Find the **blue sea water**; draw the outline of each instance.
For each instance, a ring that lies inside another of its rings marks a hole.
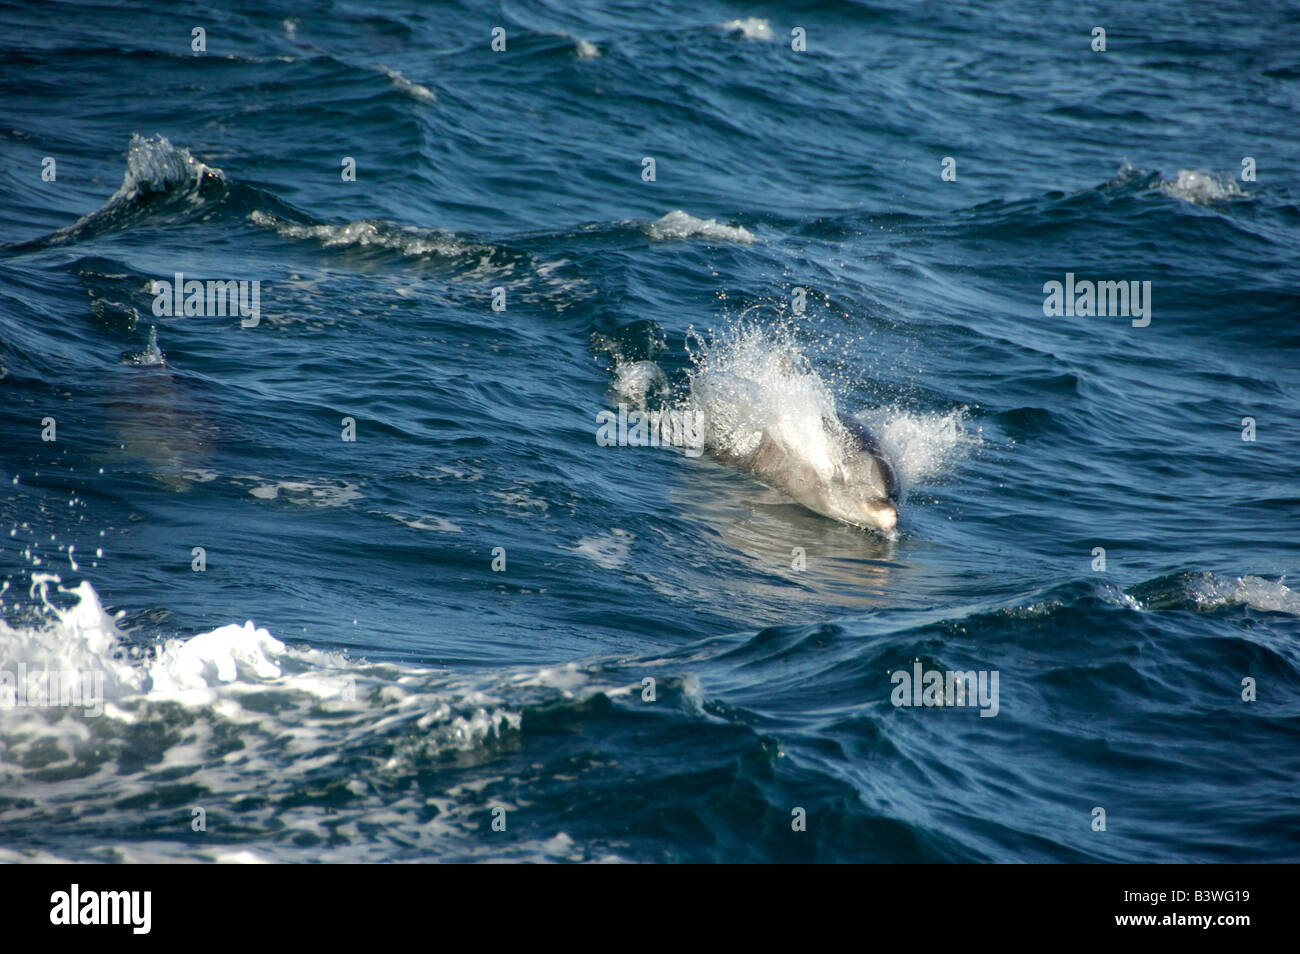
[[[1294,861],[1300,859],[1300,595],[1286,581],[1300,567],[1300,9],[1290,3],[563,2],[74,3],[0,5],[0,671],[71,671],[102,680],[102,709],[0,704],[0,859],[324,861]],[[871,425],[906,488],[897,533],[862,531],[813,514],[737,470],[675,448],[598,445],[597,413],[623,405],[698,410],[707,391],[715,424],[799,427],[830,405]],[[154,281],[259,281],[259,319],[155,313]],[[1148,287],[1149,320],[1045,313],[1045,284],[1067,277]],[[996,673],[996,706],[897,706],[895,674],[920,671]]]

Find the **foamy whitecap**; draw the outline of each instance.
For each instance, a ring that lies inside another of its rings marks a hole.
[[[769,41],[776,39],[769,22],[766,18],[750,17],[741,19],[733,19],[720,24],[720,28],[729,33],[738,33],[748,40]]]
[[[628,691],[628,687],[596,685],[587,669],[571,665],[485,675],[362,661],[337,652],[291,647],[251,621],[141,647],[121,631],[88,581],[65,589],[54,575],[32,577],[37,620],[17,626],[0,619],[0,671],[28,668],[102,673],[102,711],[6,704],[0,710],[0,789],[23,796],[5,807],[9,826],[47,827],[65,818],[68,779],[75,780],[79,812],[88,818],[112,815],[117,825],[158,827],[159,811],[175,811],[178,831],[190,834],[191,801],[173,806],[156,801],[161,779],[184,779],[211,825],[239,821],[241,845],[182,837],[104,839],[84,832],[57,857],[35,849],[0,848],[0,861],[62,860],[135,861],[200,860],[231,863],[295,860],[392,861],[394,837],[412,857],[472,860],[481,856],[481,825],[489,805],[518,803],[484,790],[493,777],[438,789],[427,784],[450,753],[483,753],[518,736],[524,703]],[[562,831],[501,846],[498,857],[519,860],[618,860],[607,855],[591,855]]]
[[[255,476],[240,476],[232,479],[239,482],[248,482],[254,485],[249,490],[250,495],[261,500],[279,500],[306,506],[325,507],[340,507],[362,497],[358,485],[347,481],[324,479],[304,481],[270,480]]]
[[[572,547],[573,551],[590,560],[602,568],[610,570],[617,569],[626,563],[630,550],[631,543],[636,539],[633,534],[618,528],[612,528],[609,534],[604,536],[583,536]]]
[[[84,581],[75,588],[59,588],[60,592],[75,597],[76,603],[66,608],[55,605],[50,599],[50,587],[60,585],[58,575],[37,573],[31,577],[31,596],[48,622],[42,625],[13,626],[0,617],[0,671],[13,674],[20,664],[61,671],[101,672],[103,676],[103,700],[109,701],[143,691],[146,681],[145,671],[118,657],[119,633],[114,619],[105,613],[91,585]],[[5,699],[0,705],[0,711],[5,711],[5,728],[19,718],[22,708],[7,708],[17,700]]]
[[[122,207],[143,196],[164,193],[173,193],[194,207],[204,202],[204,192],[214,187],[223,188],[227,180],[221,169],[206,164],[194,158],[187,149],[174,146],[163,136],[147,137],[133,134],[127,150],[127,166],[119,187],[103,206],[50,234],[48,241],[58,243],[74,238],[84,229],[110,219]]]
[[[285,238],[318,240],[324,247],[376,247],[390,249],[412,256],[430,255],[455,256],[479,251],[490,252],[487,246],[475,246],[458,240],[451,233],[418,228],[413,226],[398,226],[376,220],[363,220],[342,224],[300,225],[283,221],[272,215],[255,209],[249,215],[249,220],[257,226],[272,229]]]
[[[650,238],[657,241],[701,237],[709,239],[747,244],[752,244],[756,237],[744,227],[719,224],[715,219],[701,219],[679,210],[673,210],[647,226],[647,231]]]
[[[543,36],[552,36],[557,37],[572,45],[573,53],[577,58],[586,59],[598,58],[601,54],[599,47],[593,42],[580,38],[565,30],[541,30],[538,35]]]
[[[411,517],[400,514],[381,511],[368,511],[373,515],[385,517],[395,521],[411,529],[441,533],[462,533],[462,528],[458,525],[441,517],[433,515],[427,515],[420,517]]]
[[[665,394],[668,388],[668,381],[662,369],[652,361],[634,361],[630,362],[620,362],[615,366],[612,387],[619,400],[635,408],[641,409],[646,408],[651,398]]]
[[[1272,581],[1258,576],[1246,575],[1228,578],[1210,574],[1206,574],[1187,581],[1188,596],[1202,609],[1214,609],[1229,605],[1244,605],[1260,611],[1289,613],[1300,616],[1300,594],[1288,587],[1281,581]]]
[[[1247,195],[1232,178],[1220,177],[1209,171],[1180,169],[1175,179],[1160,181],[1158,188],[1163,194],[1183,201],[1202,204],[1233,198],[1238,198]]]
[[[415,258],[430,256],[453,261],[462,283],[491,282],[516,291],[513,300],[545,304],[560,313],[595,296],[598,292],[587,279],[580,276],[565,276],[559,273],[572,263],[566,259],[543,261],[505,246],[497,246],[460,238],[451,231],[399,224],[382,220],[361,220],[348,223],[306,225],[284,220],[256,208],[247,217],[257,227],[272,229],[283,238],[314,241],[329,249],[384,249]],[[418,297],[428,293],[424,288],[398,285],[393,293],[403,297]]]
[[[436,94],[426,86],[413,82],[399,70],[381,65],[376,68],[386,76],[395,88],[420,101],[429,103],[436,102]]]

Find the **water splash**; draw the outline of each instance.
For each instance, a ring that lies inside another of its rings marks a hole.
[[[158,367],[166,367],[165,358],[159,347],[156,326],[151,326],[149,338],[146,347],[142,352],[129,356],[126,362],[137,366]]]

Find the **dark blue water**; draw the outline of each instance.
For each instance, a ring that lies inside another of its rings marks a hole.
[[[1300,859],[1300,597],[1285,581],[1300,565],[1300,152],[1300,10],[1288,3],[645,3],[100,5],[79,2],[0,6],[0,667],[74,671],[102,679],[102,708],[13,704],[0,709],[0,858],[93,860],[1238,861]],[[597,412],[620,405],[691,410],[722,386],[724,417],[792,430],[830,405],[871,425],[906,486],[897,533],[862,531],[814,514],[736,469],[671,448],[597,446]],[[156,315],[153,281],[259,281],[258,324],[230,315]],[[1149,324],[1127,315],[1045,315],[1045,283],[1148,281]],[[894,673],[995,672],[997,705],[895,706]]]

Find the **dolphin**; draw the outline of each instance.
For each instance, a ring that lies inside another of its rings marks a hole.
[[[748,363],[735,373],[723,362],[718,370],[691,377],[692,400],[707,422],[703,449],[714,459],[736,467],[816,513],[858,528],[890,532],[897,526],[900,486],[895,471],[868,428],[836,409],[834,401],[804,355],[796,351],[772,355],[756,370]],[[808,409],[820,405],[820,412]]]
[[[898,522],[899,485],[894,469],[881,451],[877,441],[867,428],[852,418],[836,413],[834,418],[822,417],[821,422],[826,438],[839,448],[838,460],[829,474],[803,459],[768,432],[764,432],[755,450],[744,459],[731,459],[761,482],[782,492],[809,510],[856,527],[884,531],[894,530]]]

